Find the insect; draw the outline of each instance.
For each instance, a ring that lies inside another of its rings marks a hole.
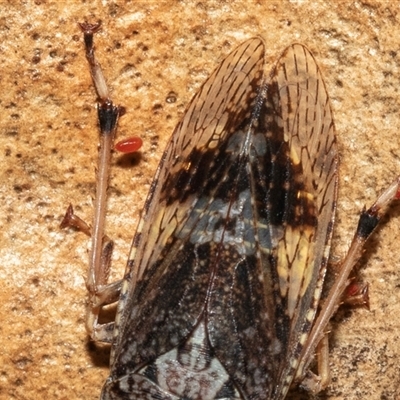
[[[102,390],[101,399],[217,400],[284,399],[291,385],[297,382],[316,392],[325,386],[329,379],[326,372],[319,378],[311,373],[310,366],[317,348],[326,349],[328,323],[341,301],[352,269],[359,259],[365,242],[392,201],[400,197],[399,177],[388,187],[371,208],[362,211],[354,239],[335,282],[321,302],[336,208],[338,159],[332,110],[319,67],[309,50],[301,44],[294,44],[285,49],[267,80],[264,73],[264,43],[259,37],[247,40],[230,53],[209,77],[192,100],[172,136],[155,175],[133,243],[124,280],[107,285],[112,243],[104,235],[102,223],[108,174],[105,170],[121,108],[112,105],[100,66],[94,58],[93,35],[100,25],[81,24],[85,36],[86,52],[99,99],[100,143],[100,162],[94,227],[91,232],[70,210],[67,224],[78,226],[92,236],[92,247],[87,284],[90,294],[87,325],[93,339],[111,343],[111,372]],[[98,317],[102,306],[118,300],[116,323],[99,324]]]

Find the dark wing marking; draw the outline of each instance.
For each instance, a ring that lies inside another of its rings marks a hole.
[[[213,172],[221,152],[220,146],[237,130],[238,125],[250,119],[262,78],[264,47],[261,39],[255,38],[243,43],[227,57],[207,80],[191,102],[183,118],[176,128],[159,165],[133,244],[126,279],[121,297],[114,349],[116,361],[113,370],[126,370],[125,359],[129,359],[131,368],[154,358],[175,346],[190,333],[205,305],[211,268],[217,261],[210,255],[212,243],[205,240],[199,244],[195,242],[199,236],[212,234],[214,227],[198,225],[205,207],[213,214],[212,198],[213,186],[219,179]]]

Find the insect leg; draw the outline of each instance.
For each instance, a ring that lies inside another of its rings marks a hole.
[[[348,252],[342,264],[340,272],[331,288],[327,297],[312,329],[308,339],[302,351],[301,360],[297,374],[297,380],[303,379],[317,347],[323,338],[326,337],[329,321],[340,305],[343,297],[343,294],[350,283],[349,277],[353,268],[361,258],[365,243],[378,224],[390,204],[395,200],[400,199],[400,177],[397,177],[387,189],[383,192],[372,206],[367,210],[365,209],[361,212],[357,228]],[[329,382],[329,374],[323,373],[317,384],[310,382],[309,377],[302,384],[313,391],[323,389]]]
[[[70,226],[78,229],[91,237],[91,246],[86,284],[89,294],[86,319],[86,328],[92,339],[96,341],[112,342],[114,323],[99,324],[98,319],[103,306],[117,301],[120,293],[122,280],[107,285],[110,268],[111,258],[114,244],[105,234],[105,221],[108,183],[109,179],[111,154],[119,116],[124,113],[124,107],[115,106],[110,98],[106,82],[101,68],[94,55],[93,36],[100,28],[100,24],[80,23],[80,27],[83,31],[87,59],[89,63],[92,80],[98,96],[98,117],[100,129],[99,140],[99,149],[96,185],[96,192],[94,203],[93,227],[91,228],[84,221],[74,214],[72,206],[69,206],[60,227]]]
[[[120,292],[121,281],[106,285],[109,274],[113,242],[109,240],[105,234],[105,224],[107,193],[109,179],[111,154],[119,117],[124,111],[123,107],[115,106],[109,96],[108,88],[100,65],[94,57],[93,35],[100,29],[100,23],[96,24],[82,23],[80,26],[84,34],[84,38],[86,53],[94,86],[98,96],[98,118],[100,127],[98,165],[96,180],[96,194],[94,204],[93,226],[91,236],[92,240],[90,253],[87,279],[86,283],[89,293],[89,303],[87,308],[86,327],[92,339],[98,341],[111,342],[114,323],[99,324],[98,319],[102,306],[117,300]]]
[[[311,392],[316,394],[328,386],[330,382],[331,378],[329,363],[329,328],[325,327],[325,333],[316,348],[316,354],[318,370],[318,375],[313,374],[311,371],[307,371],[307,375],[301,384],[302,387]],[[351,277],[348,280],[348,285],[338,303],[338,308],[342,303],[354,307],[366,307],[369,311],[369,288],[368,284],[361,284],[357,282],[353,282]]]

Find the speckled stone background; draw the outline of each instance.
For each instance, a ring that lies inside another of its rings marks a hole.
[[[398,2],[361,1],[343,2],[289,1],[176,1],[172,2],[102,1],[31,1],[9,2],[2,0],[0,4],[0,219],[1,223],[0,244],[0,399],[97,399],[108,371],[107,350],[89,343],[84,326],[86,294],[85,286],[88,240],[83,234],[60,230],[59,225],[68,203],[74,203],[78,214],[90,222],[97,140],[95,98],[84,54],[82,36],[76,22],[103,20],[103,30],[96,38],[96,47],[116,103],[127,107],[127,114],[120,120],[120,137],[139,133],[145,144],[139,156],[115,158],[110,192],[108,232],[116,241],[114,277],[121,276],[140,210],[157,164],[168,138],[190,99],[218,62],[237,44],[254,35],[261,35],[267,43],[266,61],[272,64],[284,47],[293,42],[302,42],[311,49],[323,70],[335,115],[341,163],[340,190],[333,254],[340,259],[347,251],[361,207],[372,203],[376,197],[400,172],[400,96],[400,6]],[[332,383],[319,399],[400,399],[400,268],[399,263],[400,207],[397,203],[369,243],[360,277],[370,283],[371,311],[361,309],[342,311],[332,324],[331,341]],[[165,101],[171,91],[178,97],[175,103]]]

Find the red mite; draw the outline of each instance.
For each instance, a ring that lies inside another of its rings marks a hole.
[[[143,143],[141,138],[139,137],[130,137],[118,142],[114,146],[115,150],[116,150],[122,153],[132,153],[138,151],[141,147]]]

